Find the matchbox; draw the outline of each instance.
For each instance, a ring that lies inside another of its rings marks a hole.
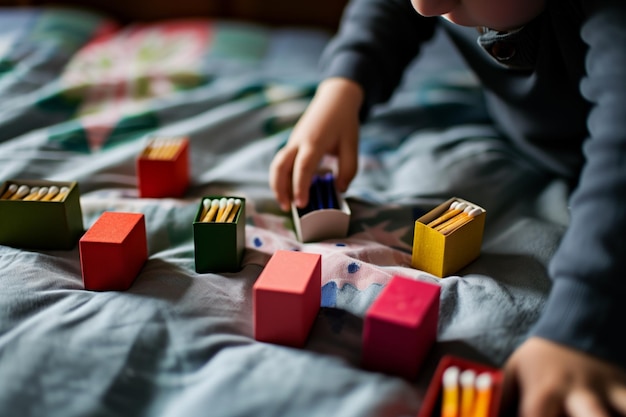
[[[300,347],[304,346],[314,321],[319,311],[321,302],[321,255],[294,251],[278,250],[271,257],[253,286],[253,308],[254,338],[259,341],[295,347]]]
[[[69,182],[38,180],[16,180],[5,181],[0,188],[0,209],[0,244],[19,248],[51,250],[68,250],[74,248],[80,237],[84,233],[82,213],[80,202],[80,194],[77,182]],[[37,195],[36,199],[31,199],[29,194],[21,195],[11,190],[24,186],[30,192],[47,190],[47,195]],[[56,191],[53,196],[51,189]]]
[[[183,196],[190,182],[189,163],[189,140],[185,137],[158,137],[150,140],[136,160],[136,166],[139,196],[143,198],[154,198],[179,197]]]
[[[438,417],[442,415],[443,395],[443,381],[445,371],[451,367],[457,367],[461,372],[467,370],[473,370],[478,376],[482,373],[486,373],[490,375],[492,384],[490,389],[488,406],[480,412],[475,411],[470,415],[489,417],[497,417],[499,414],[501,403],[503,379],[504,378],[503,371],[497,368],[451,355],[447,355],[442,357],[432,377],[417,417]],[[458,399],[462,400],[462,392],[458,392]],[[459,407],[463,406],[459,403]]]
[[[309,192],[309,202],[306,208],[300,209],[292,203],[291,210],[297,238],[302,242],[312,242],[346,237],[348,233],[351,211],[347,203],[335,189],[333,176],[329,173],[318,173],[313,180]]]
[[[439,314],[440,286],[434,284],[395,275],[384,288],[365,314],[362,342],[362,364],[365,369],[397,375],[410,379],[415,377],[430,349],[436,340]]]
[[[245,248],[245,224],[246,220],[245,207],[245,198],[234,196],[206,196],[201,199],[193,224],[195,269],[197,273],[220,272],[234,272],[239,271]],[[206,210],[205,201],[220,201],[224,199],[239,200],[240,204],[236,211],[230,211],[235,214],[230,221],[218,221],[217,215],[209,221],[202,221]]]
[[[104,212],[80,239],[79,244],[82,277],[85,289],[99,291],[119,291],[128,289],[132,284],[142,268],[148,256],[146,228],[144,215],[140,213],[112,212]]]
[[[452,198],[419,218],[415,222],[412,257],[412,267],[427,272],[441,278],[454,274],[479,256],[481,248],[486,215],[486,211],[481,207],[460,198]],[[451,212],[452,204],[463,205],[463,209],[453,217],[438,225],[439,219],[445,219]]]

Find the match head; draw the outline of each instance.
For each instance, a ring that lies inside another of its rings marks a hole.
[[[490,389],[493,383],[492,375],[488,372],[484,372],[477,376],[476,381],[476,388],[479,390],[486,390]]]
[[[466,210],[469,206],[469,204],[462,202],[457,202],[457,204],[454,209],[462,211]]]
[[[19,198],[21,198],[29,194],[30,189],[29,187],[25,185],[21,185],[17,190],[14,196],[14,197]]]
[[[455,366],[449,366],[444,372],[442,378],[442,380],[444,387],[454,387],[457,385],[460,372],[459,368]]]
[[[474,370],[470,369],[466,369],[460,374],[460,378],[459,378],[461,386],[466,387],[473,387],[475,382],[476,377],[476,373]]]

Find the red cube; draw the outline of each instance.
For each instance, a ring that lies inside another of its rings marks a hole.
[[[113,290],[125,290],[130,287],[142,268],[148,256],[146,229],[144,215],[140,213],[104,212],[79,240],[79,247],[82,276],[85,289],[98,291]]]
[[[175,198],[183,196],[190,182],[189,163],[189,141],[185,136],[175,138],[154,138],[138,158],[136,162],[139,196],[143,198],[160,198],[171,197]],[[165,149],[161,152],[153,152],[157,148],[156,144]]]
[[[321,302],[321,255],[317,254],[279,250],[269,260],[253,287],[254,333],[255,340],[294,347],[300,347],[304,346],[314,321],[319,311]]]
[[[365,317],[363,335],[362,363],[365,369],[397,375],[407,378],[415,377],[426,355],[436,340],[439,312],[440,286],[399,276],[394,276],[367,311]]]

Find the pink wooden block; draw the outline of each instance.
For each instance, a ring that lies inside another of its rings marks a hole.
[[[364,368],[374,371],[398,375],[407,378],[414,378],[429,350],[436,340],[438,323],[440,287],[436,285],[398,276],[394,276],[370,307],[366,313],[364,323],[362,361]]]
[[[143,266],[147,258],[147,241],[144,215],[140,213],[104,212],[82,237],[79,242],[79,246],[82,276],[85,289],[101,291],[110,290],[125,290],[130,287]]]
[[[317,254],[280,250],[271,257],[253,286],[254,336],[256,340],[283,345],[297,347],[304,346],[314,321],[318,314],[321,302],[321,255]]]

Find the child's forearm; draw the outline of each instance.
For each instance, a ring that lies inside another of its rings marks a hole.
[[[364,92],[362,87],[354,81],[347,78],[335,77],[324,80],[319,85],[316,94],[316,98],[326,101],[340,101],[346,110],[351,109],[358,113],[363,103],[364,97]]]

